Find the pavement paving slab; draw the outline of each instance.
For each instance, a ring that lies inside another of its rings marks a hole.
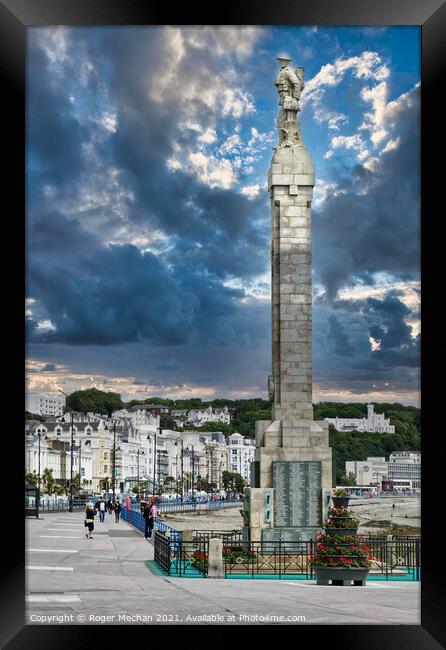
[[[82,513],[63,513],[45,513],[41,520],[27,519],[26,565],[31,568],[27,570],[26,623],[47,625],[74,624],[156,624],[160,625],[259,624],[420,624],[420,582],[368,582],[366,587],[317,586],[314,581],[273,580],[177,578],[153,573],[145,563],[154,558],[153,544],[144,539],[142,534],[123,521],[116,524],[113,516],[106,515],[104,523],[96,522],[92,540],[86,539]],[[72,535],[65,531],[60,533],[62,523],[72,530]],[[284,621],[277,617],[291,617]]]

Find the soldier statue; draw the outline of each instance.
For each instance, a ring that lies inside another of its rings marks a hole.
[[[300,126],[297,120],[297,112],[300,111],[300,98],[301,92],[304,86],[303,67],[297,67],[294,71],[290,65],[292,60],[288,57],[277,57],[280,68],[274,84],[278,88],[280,109],[278,118],[279,140],[279,146],[292,146],[302,141],[301,135]]]

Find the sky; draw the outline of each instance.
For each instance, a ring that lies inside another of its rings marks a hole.
[[[271,371],[270,215],[267,174],[277,136],[278,95],[273,82],[278,69],[276,57],[285,54],[306,69],[300,116],[303,138],[317,168],[312,215],[313,258],[313,401],[367,402],[371,401],[419,405],[420,357],[420,32],[418,27],[124,27],[84,27],[28,28],[27,103],[27,388],[31,391],[72,391],[91,387],[120,393],[125,400],[157,396],[201,399],[267,397],[267,378]]]

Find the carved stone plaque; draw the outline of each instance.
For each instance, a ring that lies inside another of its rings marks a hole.
[[[322,525],[322,467],[320,461],[273,461],[272,465],[274,496],[274,527],[317,527]]]

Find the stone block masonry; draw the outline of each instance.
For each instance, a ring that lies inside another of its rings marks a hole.
[[[278,117],[279,143],[274,152],[268,176],[272,224],[271,256],[272,292],[272,372],[269,382],[269,392],[273,402],[272,421],[261,421],[256,424],[256,486],[250,490],[251,495],[249,511],[245,514],[252,541],[281,534],[278,527],[265,519],[262,490],[273,490],[275,502],[286,508],[297,508],[292,499],[298,499],[298,508],[307,509],[306,497],[297,481],[293,494],[287,494],[283,485],[275,484],[272,468],[274,462],[281,462],[285,473],[297,461],[304,474],[306,465],[316,463],[320,470],[320,484],[314,489],[319,493],[322,507],[322,491],[332,486],[332,458],[329,443],[327,422],[314,422],[312,401],[312,280],[311,207],[315,175],[312,159],[302,140],[297,119],[298,106],[295,102],[304,81],[291,68],[287,59],[279,59],[280,71],[275,83],[278,88],[281,108]],[[294,534],[311,536],[323,521],[313,522],[317,527],[294,527]]]
[[[312,376],[311,357],[312,331],[311,238],[311,203],[314,172],[310,157],[303,143],[294,147],[278,147],[274,153],[269,179],[272,219],[271,269],[272,273],[272,373],[274,388],[274,411],[278,407],[283,415],[288,411],[296,418],[312,419]],[[301,183],[304,177],[308,185]],[[300,182],[295,184],[295,178],[299,178]],[[285,166],[288,173],[282,173]],[[298,173],[305,169],[306,174]],[[273,420],[277,418],[273,411]]]

